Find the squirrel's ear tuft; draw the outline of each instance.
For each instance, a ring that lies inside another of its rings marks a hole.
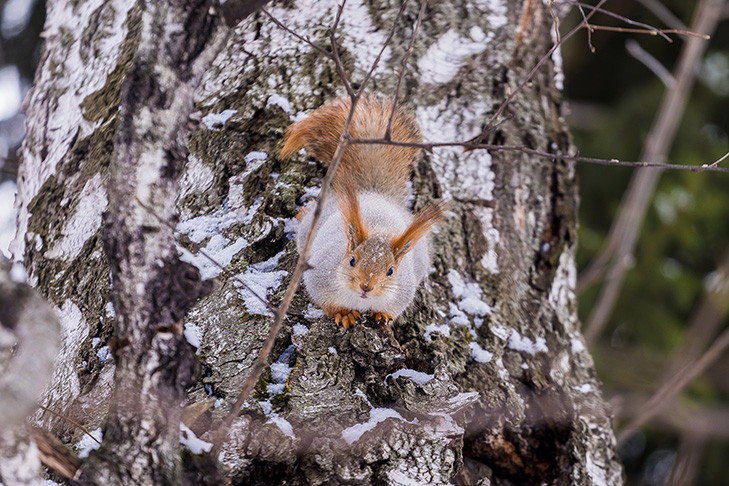
[[[362,219],[359,202],[358,195],[351,181],[344,179],[334,186],[334,190],[339,194],[339,203],[345,226],[345,230],[348,238],[348,250],[351,251],[368,238],[368,231]]]
[[[442,219],[444,211],[447,207],[447,203],[439,202],[440,203],[430,204],[421,209],[415,216],[411,223],[402,234],[391,239],[391,244],[394,256],[397,262],[409,251],[414,247],[415,243],[426,234],[436,223]]]

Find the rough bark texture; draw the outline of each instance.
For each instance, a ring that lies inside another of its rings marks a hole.
[[[185,335],[197,348],[199,376],[187,389],[187,426],[206,439],[235,400],[272,321],[268,311],[229,276],[236,275],[276,304],[296,260],[293,237],[296,209],[316,192],[324,169],[302,154],[284,163],[275,156],[284,129],[296,117],[342,94],[333,65],[259,13],[241,22],[195,92],[196,125],[187,140],[188,156],[182,168],[180,144],[155,134],[185,125],[187,118],[171,122],[157,109],[185,96],[185,56],[173,49],[161,49],[157,58],[149,58],[143,24],[155,31],[171,19],[140,20],[156,3],[92,0],[80,2],[49,1],[47,44],[30,101],[20,185],[20,238],[15,246],[33,281],[59,309],[65,340],[54,379],[42,402],[93,429],[105,423],[104,447],[86,463],[106,463],[115,444],[150,439],[149,447],[175,463],[172,436],[187,353],[174,324],[184,317]],[[415,209],[436,197],[453,198],[454,208],[433,237],[433,269],[409,310],[387,331],[365,321],[346,331],[321,315],[300,290],[270,360],[272,364],[236,422],[220,458],[234,484],[536,484],[620,484],[621,476],[610,424],[576,316],[575,269],[576,184],[572,163],[513,154],[443,148],[422,156],[413,179]],[[466,140],[480,133],[498,106],[551,45],[552,19],[542,2],[532,0],[433,3],[428,7],[404,83],[405,102],[419,121],[426,141]],[[529,86],[517,95],[488,141],[561,153],[570,147],[560,114],[561,95],[554,85],[559,66],[549,61]],[[348,1],[339,27],[342,59],[355,84],[363,78],[395,18],[398,3]],[[325,45],[336,7],[311,0],[270,5],[273,15],[301,34]],[[159,219],[134,209],[135,220],[125,219],[124,187],[149,204],[163,221],[173,221],[172,201],[178,210],[177,241],[184,260],[199,267],[203,279],[218,277],[220,284],[185,315],[190,296],[198,293],[197,278],[170,253],[172,233]],[[411,1],[373,79],[371,92],[392,93],[419,6]],[[36,420],[70,444],[79,441],[80,433],[54,417],[39,413]],[[154,158],[133,150],[134,136],[143,126],[151,126],[147,149],[159,154],[149,172],[142,168]],[[119,437],[141,427],[124,425],[146,419],[163,425],[159,436]],[[183,34],[190,57],[208,39],[188,22]],[[201,482],[199,463],[187,452],[182,460],[190,482]],[[224,273],[196,253],[199,244],[227,268]],[[137,104],[127,96],[136,82],[150,90]],[[145,478],[159,484],[177,480],[172,466],[170,476]],[[110,303],[110,267],[114,276],[115,314]],[[152,401],[137,373],[151,379]],[[110,358],[109,344],[117,344],[116,360]],[[143,110],[147,100],[157,98],[158,104]],[[162,369],[147,373],[155,359]],[[109,162],[126,162],[109,172]],[[177,175],[182,174],[175,202]]]

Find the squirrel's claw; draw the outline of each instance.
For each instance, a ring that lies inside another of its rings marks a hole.
[[[342,310],[335,313],[333,317],[337,325],[342,325],[346,330],[354,323],[356,319],[360,319],[361,315],[358,311],[354,310]]]
[[[376,312],[373,314],[374,318],[378,324],[382,325],[387,323],[393,319],[393,317],[386,313],[382,312]]]

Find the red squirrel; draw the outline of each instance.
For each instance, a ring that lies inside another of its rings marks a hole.
[[[328,315],[347,328],[366,312],[371,312],[379,323],[390,321],[400,315],[414,299],[416,290],[431,265],[426,234],[443,216],[444,204],[429,204],[413,216],[406,207],[410,175],[419,149],[401,146],[369,144],[351,144],[346,149],[332,181],[336,197],[326,201],[311,248],[309,260],[311,267],[303,276],[305,286],[312,299]],[[281,154],[286,159],[302,147],[323,164],[330,164],[352,104],[349,99],[338,99],[316,110],[306,118],[291,125],[287,130]],[[357,102],[349,133],[352,138],[383,138],[390,118],[393,103],[370,96]],[[421,138],[417,123],[411,115],[398,107],[392,123],[392,141],[419,143]],[[297,235],[297,248],[301,251],[312,223],[313,211],[302,208]]]

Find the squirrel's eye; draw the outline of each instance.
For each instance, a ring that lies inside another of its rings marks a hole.
[[[353,257],[350,261],[350,266],[354,267],[355,265],[355,258]]]
[[[391,276],[392,275],[394,271],[393,267],[390,267],[387,272],[386,274],[387,276]]]

